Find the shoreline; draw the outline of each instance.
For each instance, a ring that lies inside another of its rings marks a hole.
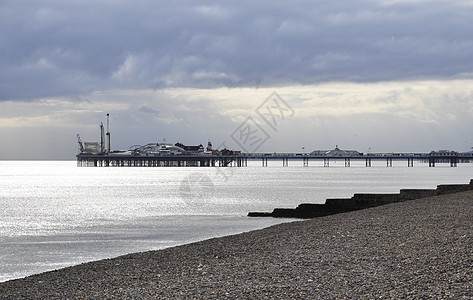
[[[130,254],[111,259],[97,261],[0,283],[0,299],[61,298],[228,298],[319,298],[426,297],[473,297],[472,285],[473,269],[473,190],[459,193],[418,199],[302,221],[281,224],[254,231],[153,251]]]
[[[11,258],[4,258],[0,263],[0,278],[0,283],[73,266],[105,259],[110,259],[129,254],[164,249],[214,238],[227,236],[264,228],[281,223],[293,221],[289,219],[284,220],[268,219],[250,219],[243,214],[239,215],[186,215],[184,221],[182,215],[175,215],[141,218],[138,223],[129,222],[123,223],[120,228],[111,222],[110,226],[106,224],[98,230],[92,227],[89,235],[87,231],[75,232],[78,236],[66,234],[51,235],[46,237],[38,236],[15,237],[2,239],[5,243],[5,254]],[[45,263],[34,264],[36,257],[30,259],[21,254],[28,252],[38,256],[50,250],[44,257]],[[10,266],[21,266],[22,258],[26,260],[25,267],[15,273],[7,271],[14,269]],[[75,247],[68,250],[69,255],[57,250],[69,244]],[[18,250],[25,251],[19,253],[17,259],[15,252],[11,251],[15,242],[18,242]],[[187,230],[175,230],[184,223],[186,224]],[[165,238],[172,232],[172,238]],[[115,229],[119,235],[113,233]]]

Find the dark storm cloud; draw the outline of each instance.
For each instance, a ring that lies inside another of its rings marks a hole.
[[[181,87],[197,87],[201,88],[298,84],[309,84],[327,81],[353,81],[362,82],[400,80],[414,78],[468,76],[473,72],[473,63],[470,56],[473,46],[471,20],[473,5],[466,1],[200,1],[6,1],[0,4],[0,100],[23,100],[47,97],[79,95],[99,90]]]

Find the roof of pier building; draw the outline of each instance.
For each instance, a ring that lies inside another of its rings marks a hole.
[[[311,155],[315,155],[332,156],[332,157],[337,156],[343,157],[346,156],[357,156],[361,155],[361,153],[355,150],[342,150],[337,146],[332,150],[316,150],[310,153]]]

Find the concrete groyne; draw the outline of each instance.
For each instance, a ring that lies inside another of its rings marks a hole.
[[[250,212],[247,216],[254,217],[266,217],[289,218],[313,218],[342,213],[399,202],[441,195],[461,192],[469,190],[473,190],[473,178],[469,184],[456,184],[438,185],[436,189],[401,189],[398,194],[382,194],[356,193],[352,198],[342,198],[326,199],[325,204],[319,204],[303,203],[294,208],[275,208],[271,213],[267,212]]]

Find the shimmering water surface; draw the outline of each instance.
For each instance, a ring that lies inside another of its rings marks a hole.
[[[127,253],[158,249],[210,238],[252,230],[291,220],[245,217],[249,211],[271,211],[276,207],[295,207],[302,202],[323,203],[326,198],[341,197],[350,197],[357,192],[398,192],[402,188],[435,188],[437,184],[452,183],[468,183],[473,176],[473,164],[460,164],[456,169],[439,163],[434,169],[418,162],[413,168],[408,168],[406,162],[396,162],[389,168],[380,162],[368,168],[361,163],[352,162],[351,168],[344,168],[344,162],[331,162],[331,167],[325,168],[315,161],[308,167],[302,167],[302,162],[290,161],[288,167],[283,167],[281,162],[269,162],[267,167],[261,167],[260,162],[250,162],[248,167],[242,168],[110,168],[76,167],[76,161],[0,161],[0,281],[8,280],[93,260],[114,257]]]

